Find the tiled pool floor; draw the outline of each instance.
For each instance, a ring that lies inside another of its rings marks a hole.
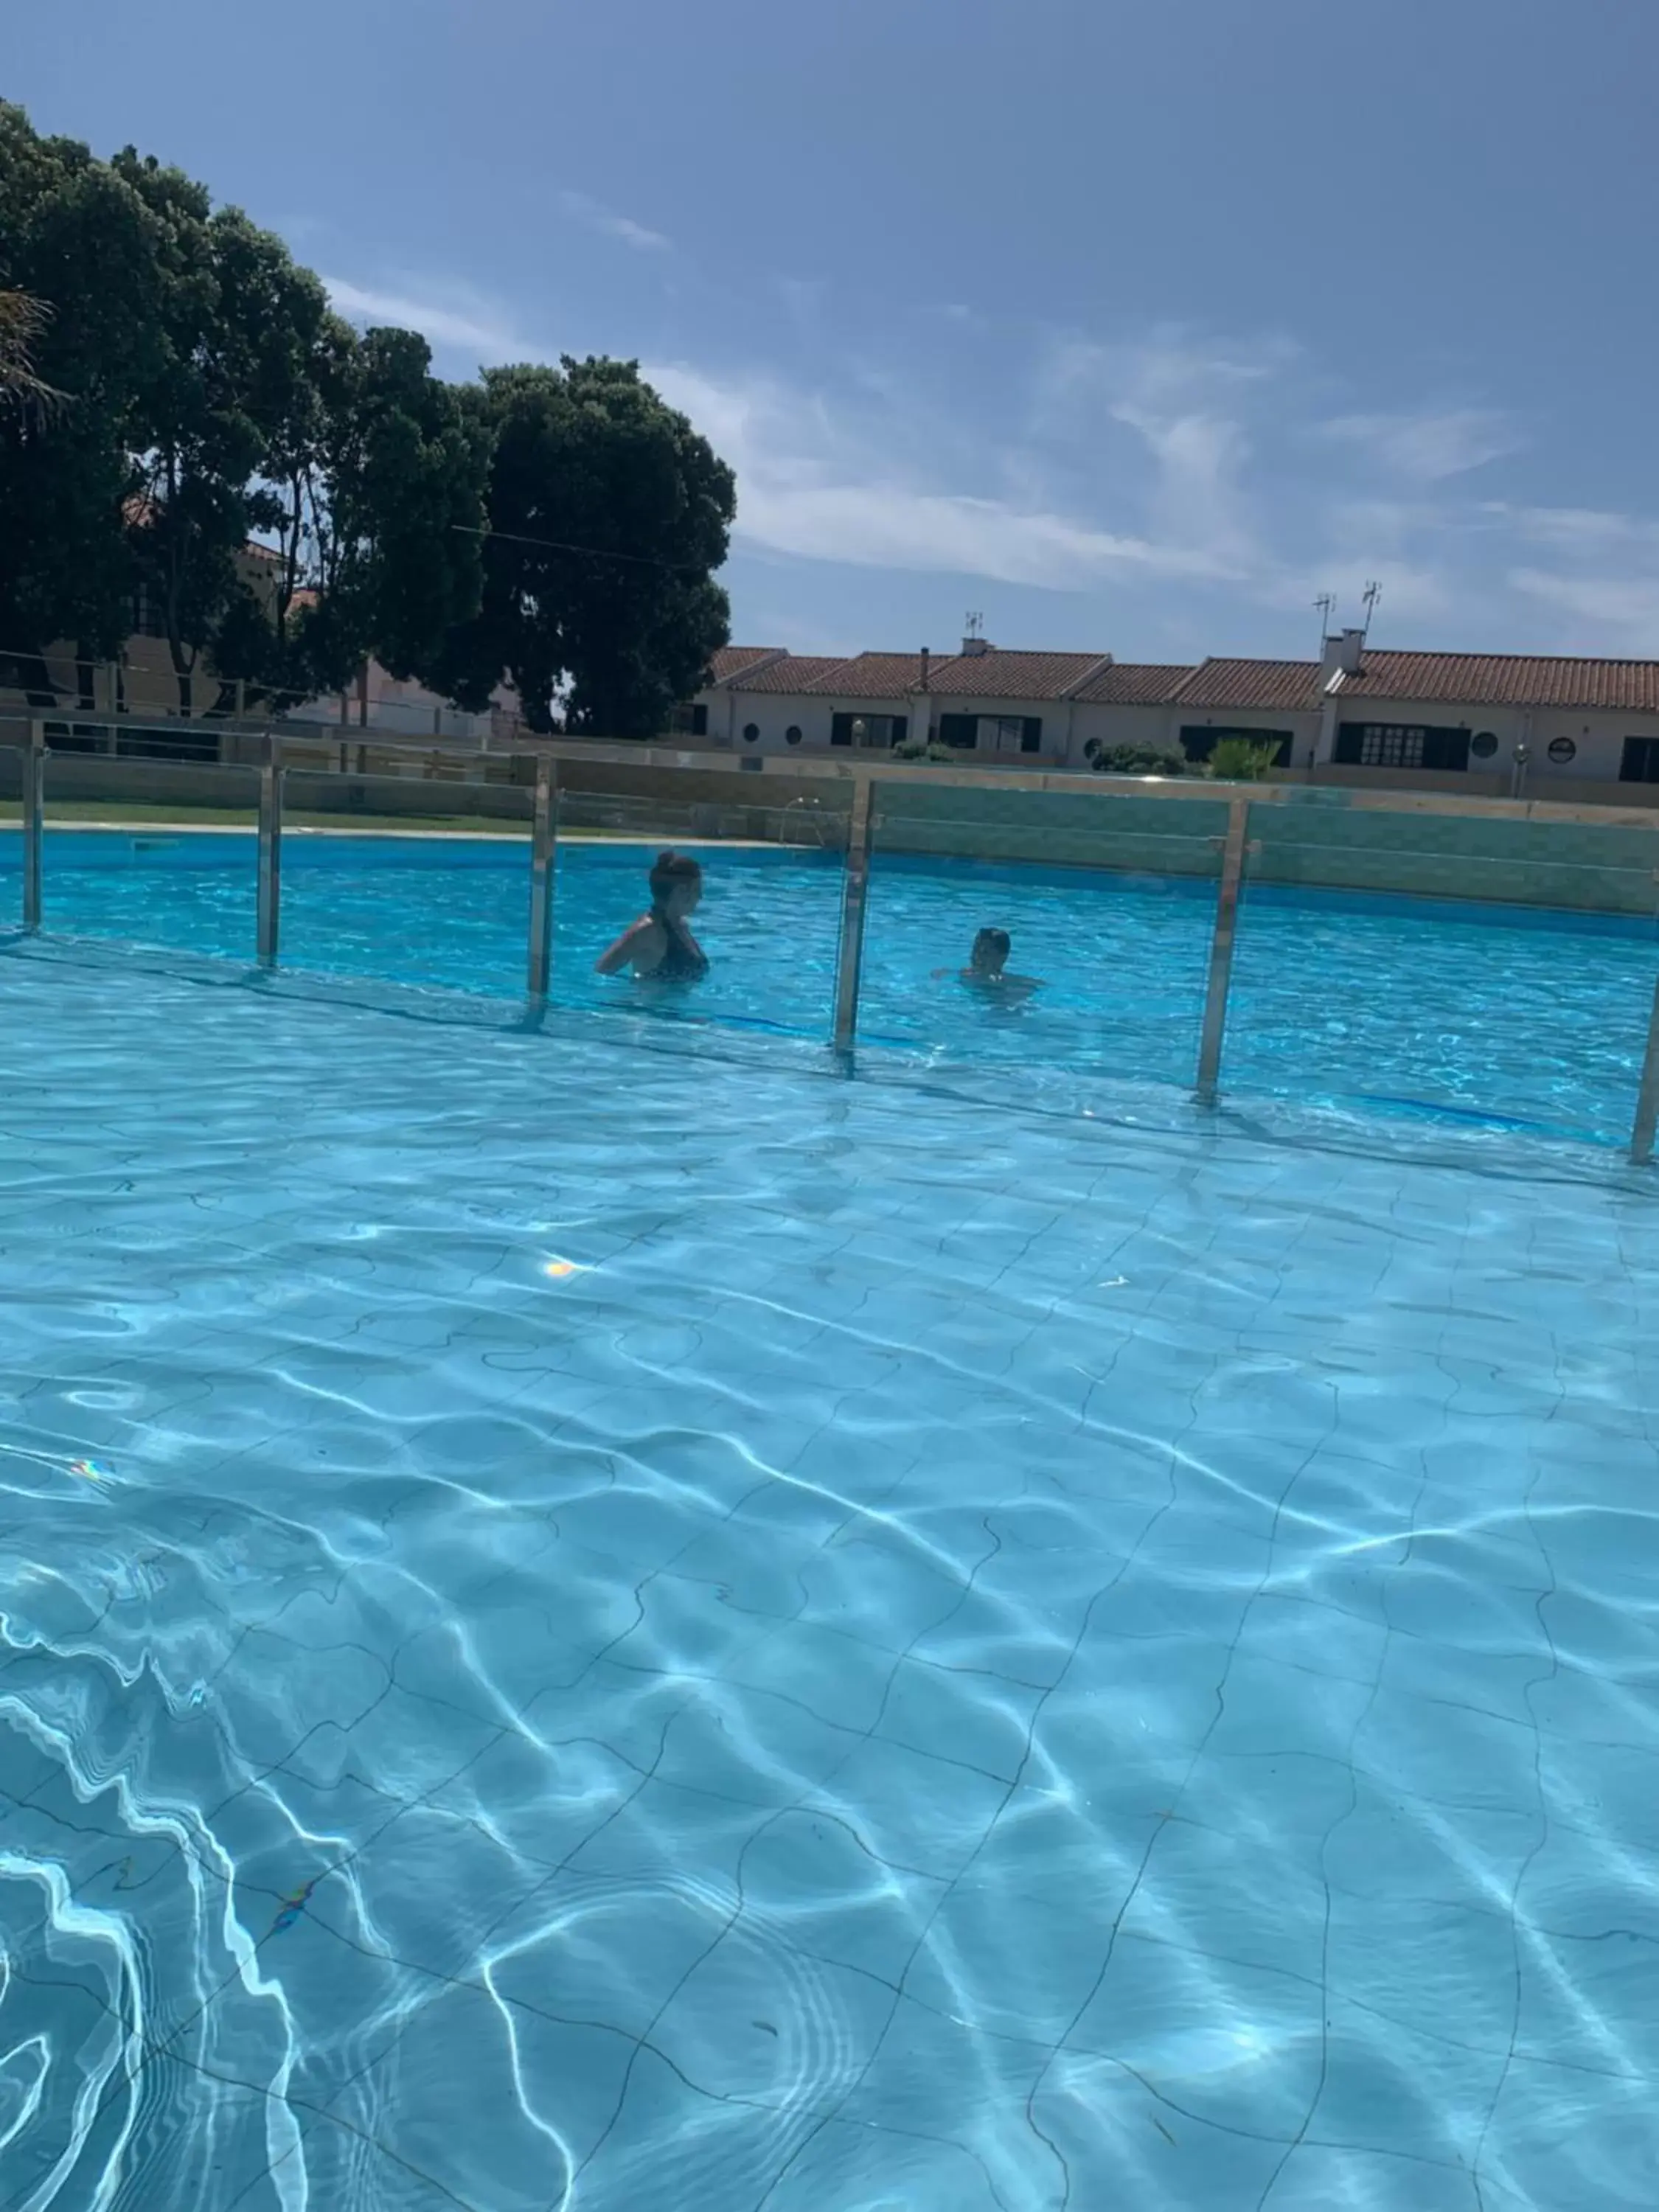
[[[1576,2212],[1659,2200],[1659,1579],[1654,1548],[1659,1212],[1637,1184],[1540,1157],[1439,1166],[1187,1127],[1156,1133],[674,1046],[653,1053],[600,1037],[577,1015],[537,1032],[393,992],[356,1006],[87,951],[0,958],[0,2161],[6,2206],[589,2208],[594,2212],[1091,2212],[1111,2206]]]

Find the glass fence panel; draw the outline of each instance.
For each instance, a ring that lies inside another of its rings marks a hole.
[[[859,1038],[866,1044],[921,1048],[943,1060],[1041,1063],[1139,1082],[1190,1085],[1195,1077],[1228,802],[1223,798],[1176,801],[1106,792],[1033,793],[917,783],[878,787]]]
[[[692,793],[678,790],[672,774],[653,775],[653,791],[560,787],[552,999],[556,1004],[716,1022],[822,1041],[830,1032],[842,889],[846,793],[781,804],[744,803],[732,775],[691,773]],[[674,956],[674,976],[637,975],[629,963],[608,976],[596,972],[596,962],[652,904],[651,866],[665,849],[694,858],[702,873],[698,902],[683,925],[708,963],[706,972],[692,977],[682,954]]]
[[[532,780],[527,763],[353,744],[321,748],[314,762],[287,743],[283,797],[280,963],[286,967],[495,996],[522,995],[526,974]]]
[[[1622,1143],[1630,1138],[1659,957],[1659,820],[1576,821],[1355,805],[1348,794],[1251,793],[1232,786],[1157,796],[1120,786],[1036,791],[878,777],[857,1041],[947,1062],[1041,1066],[1190,1090],[1196,1079],[1229,806],[1250,800],[1244,884],[1219,1085],[1221,1097],[1270,1094],[1398,1116],[1465,1121]],[[551,999],[558,1006],[723,1024],[820,1042],[831,1035],[853,783],[568,759],[558,763]],[[285,966],[521,998],[527,988],[535,760],[318,738],[286,739],[279,958]],[[106,938],[252,963],[257,944],[258,738],[213,736],[220,759],[184,757],[175,732],[118,730],[112,745],[82,728],[53,732],[46,759],[43,923],[48,933]],[[601,955],[652,906],[651,863],[668,848],[696,860],[702,880],[677,966],[708,968],[669,977],[596,972]],[[22,920],[21,750],[0,745],[0,929]]]
[[[96,749],[79,728],[68,733],[82,742],[65,750],[59,732],[50,730],[44,772],[42,927],[52,934],[119,941],[204,957],[252,962],[255,946],[258,776],[253,769],[199,759],[145,757]],[[137,743],[140,733],[121,732],[124,742]]]
[[[1346,811],[1300,805],[1254,809],[1222,1083],[1224,1092],[1267,1091],[1398,1117],[1474,1121],[1615,1143],[1629,1139],[1659,956],[1655,890],[1656,830],[1519,818]]]

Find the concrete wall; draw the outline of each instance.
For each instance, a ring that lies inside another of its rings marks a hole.
[[[745,691],[714,691],[697,695],[708,713],[707,738],[690,742],[725,750],[729,738],[732,750],[770,756],[831,752],[832,720],[837,713],[902,715],[908,718],[910,738],[920,735],[924,712],[933,730],[944,714],[992,717],[1037,717],[1042,723],[1041,750],[1036,766],[1086,768],[1085,744],[1093,737],[1107,744],[1176,744],[1174,719],[1170,708],[1089,705],[1061,700],[1005,700],[985,696],[931,695],[885,701]],[[1031,767],[1034,757],[978,748],[960,756],[964,765]],[[799,749],[787,742],[786,732],[791,726],[801,731]],[[1318,716],[1307,717],[1310,732],[1317,732]],[[759,733],[751,743],[743,734],[749,726]],[[1291,718],[1279,717],[1276,726],[1290,726]],[[1273,721],[1258,717],[1264,727]],[[1238,716],[1241,727],[1250,719]]]
[[[1130,706],[1078,702],[1074,708],[1070,750],[1070,764],[1081,768],[1087,765],[1086,746],[1095,739],[1103,745],[1146,745],[1165,750],[1174,749],[1170,733],[1170,712],[1167,706]]]
[[[802,751],[830,751],[833,713],[842,710],[902,714],[908,711],[903,702],[863,702],[844,710],[843,702],[799,695],[757,692],[715,692],[699,696],[708,706],[708,742],[726,743],[727,729],[733,750],[783,756],[798,749],[787,741],[786,732],[792,726],[800,729]],[[744,738],[744,728],[752,726],[761,732],[753,744]]]

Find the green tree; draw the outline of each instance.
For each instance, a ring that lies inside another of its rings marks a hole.
[[[139,416],[137,395],[155,362],[155,239],[144,206],[109,167],[74,141],[39,137],[19,107],[0,102],[0,276],[50,310],[31,335],[33,373],[68,397],[50,420],[36,408],[0,410],[0,666],[53,704],[43,654],[59,640],[75,642],[86,662],[114,655],[131,628],[132,569],[123,514],[137,482],[132,451]]]
[[[433,375],[426,342],[404,331],[353,331],[331,313],[320,282],[237,209],[215,208],[205,187],[130,148],[104,162],[74,141],[41,138],[20,109],[0,102],[0,654],[51,705],[47,648],[70,641],[85,668],[118,653],[140,609],[167,644],[186,712],[227,705],[237,679],[268,694],[311,695],[342,685],[368,654],[477,709],[504,676],[519,686],[532,726],[650,735],[702,676],[727,631],[727,601],[713,575],[724,559],[735,500],[731,471],[628,363],[600,360],[492,371],[479,384],[453,387]],[[57,419],[7,402],[33,379],[68,395]]]
[[[435,659],[450,631],[478,611],[488,435],[483,419],[456,389],[432,375],[426,340],[403,330],[370,330],[363,338],[331,315],[318,332],[308,376],[295,383],[286,413],[262,460],[262,513],[276,557],[268,594],[232,611],[217,648],[223,665],[273,690],[309,696],[341,688],[371,653],[398,677],[410,677]]]
[[[440,656],[421,668],[425,679],[462,705],[479,711],[504,675],[517,688],[529,726],[622,737],[649,737],[664,728],[671,707],[702,683],[711,655],[729,635],[729,602],[713,574],[724,560],[735,507],[734,477],[702,436],[644,380],[635,362],[566,357],[559,368],[522,366],[488,370],[472,403],[491,451],[482,600],[477,616],[452,631]]]
[[[128,505],[128,540],[136,570],[167,641],[185,712],[193,710],[195,672],[205,653],[236,674],[213,649],[227,623],[238,636],[252,631],[252,592],[239,561],[255,531],[274,526],[280,510],[262,475],[272,444],[301,404],[329,309],[320,281],[294,264],[283,243],[234,209],[213,210],[205,187],[126,148],[110,166],[150,215],[155,241],[155,348],[133,426],[138,485]]]

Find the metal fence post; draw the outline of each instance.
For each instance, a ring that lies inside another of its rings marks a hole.
[[[528,957],[528,991],[532,1000],[545,1001],[550,993],[553,951],[554,875],[556,854],[556,776],[554,761],[544,753],[537,757],[532,845],[532,871]]]
[[[28,744],[21,757],[21,821],[23,848],[23,885],[22,922],[25,932],[38,934],[42,926],[42,861],[46,733],[44,722],[37,720],[30,723]]]
[[[1217,1099],[1236,933],[1237,908],[1248,835],[1250,801],[1241,798],[1230,801],[1227,829],[1223,843],[1222,866],[1211,953],[1196,1085],[1198,1103],[1212,1106]]]
[[[1656,981],[1640,1080],[1631,1151],[1631,1160],[1637,1165],[1650,1164],[1654,1153],[1656,1131],[1659,1127],[1659,982]]]
[[[854,780],[850,809],[837,964],[833,1043],[843,1051],[852,1047],[857,1022],[871,848],[874,778],[862,775]]]
[[[281,853],[283,769],[281,764],[280,739],[268,733],[264,740],[264,757],[259,770],[258,852],[257,946],[258,964],[272,969],[277,963],[280,927]]]

